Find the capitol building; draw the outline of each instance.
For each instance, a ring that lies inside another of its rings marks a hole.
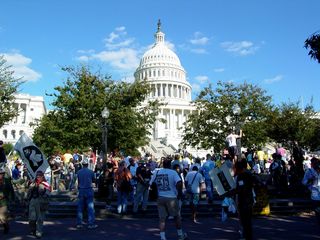
[[[151,131],[150,144],[144,148],[148,152],[157,157],[170,154],[174,154],[180,147],[183,138],[184,124],[188,118],[188,115],[197,110],[191,103],[192,88],[186,77],[186,72],[181,63],[178,57],[165,43],[165,35],[161,30],[161,24],[159,19],[157,30],[155,34],[155,42],[153,46],[144,53],[134,74],[135,81],[141,81],[146,80],[151,86],[152,91],[145,101],[142,105],[146,104],[150,100],[158,100],[165,105],[160,107],[160,113]],[[31,137],[34,130],[30,124],[33,123],[47,113],[43,97],[39,96],[31,96],[27,94],[17,94],[15,97],[15,104],[20,114],[0,129],[0,139],[6,143],[10,143],[14,144],[24,132]],[[193,149],[189,147],[186,150],[196,156],[205,156],[206,151]]]
[[[145,52],[141,60],[139,65],[134,74],[135,80],[138,81],[146,80],[151,86],[152,91],[146,100],[158,100],[163,103],[166,103],[161,108],[157,121],[155,123],[150,136],[151,139],[149,151],[156,155],[155,153],[164,154],[173,154],[172,150],[176,150],[180,148],[180,144],[183,136],[183,125],[192,111],[195,111],[195,107],[191,105],[191,98],[192,88],[186,77],[186,72],[181,63],[178,57],[165,43],[165,35],[161,30],[161,24],[159,19],[157,30],[155,34],[155,42],[151,49]],[[198,156],[191,148],[188,152],[192,152]],[[161,121],[163,118],[165,122]]]
[[[15,106],[18,110],[18,116],[14,118],[9,122],[0,128],[0,139],[4,141],[2,142],[15,144],[23,133],[27,133],[26,134],[31,137],[33,135],[34,129],[31,125],[42,118],[47,112],[43,97],[41,96],[31,96],[28,94],[15,94]]]

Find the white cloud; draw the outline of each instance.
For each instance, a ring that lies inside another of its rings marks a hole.
[[[214,72],[220,73],[225,71],[225,69],[223,68],[216,68],[215,67]]]
[[[173,51],[175,51],[175,46],[172,42],[168,41],[165,41],[165,45],[170,49]]]
[[[132,76],[130,75],[124,77],[123,78],[122,76],[121,81],[131,83],[133,83],[135,79],[133,75]]]
[[[197,54],[207,54],[208,53],[206,49],[201,48],[197,48],[195,49],[191,49],[190,51]]]
[[[278,75],[272,78],[266,79],[263,80],[264,83],[269,84],[270,84],[281,81],[281,79],[282,81],[284,77],[282,76],[284,75]]]
[[[115,28],[115,31],[111,32],[108,37],[104,39],[106,48],[110,50],[116,49],[118,48],[127,47],[131,45],[134,41],[134,38],[127,38],[127,33],[124,26],[119,27]]]
[[[209,80],[208,76],[202,75],[198,75],[200,76],[196,76],[195,79],[196,80],[201,84],[205,83]]]
[[[221,43],[221,47],[225,49],[226,51],[231,52],[237,54],[241,56],[245,56],[250,54],[254,54],[259,48],[259,46],[253,45],[255,44],[249,41],[233,42],[229,41],[227,42],[223,42]]]
[[[0,53],[0,55],[3,55],[9,65],[11,65],[14,72],[14,76],[17,78],[22,78],[23,81],[31,81],[35,82],[36,81],[42,77],[42,75],[34,70],[28,66],[32,63],[32,59],[28,58],[17,52],[12,52],[14,53]]]
[[[86,50],[79,50],[78,53],[82,55],[76,58],[76,59],[80,61],[98,60],[105,63],[109,64],[114,70],[122,72],[127,71],[134,71],[139,64],[139,58],[140,50],[134,44],[135,39],[127,37],[127,33],[124,26],[116,27],[115,30],[109,34],[107,38],[104,39],[105,45],[105,50],[99,51],[101,52],[96,52],[92,50],[84,51]]]
[[[201,86],[198,84],[194,83],[193,85],[192,83],[192,91],[195,93],[199,93],[201,90]]]
[[[103,51],[99,53],[91,55],[91,59],[97,59],[103,62],[109,63],[111,66],[117,69],[122,70],[133,70],[138,66],[139,62],[138,51],[134,49],[128,48],[121,48],[121,49],[113,51]]]
[[[194,45],[205,45],[209,42],[209,38],[208,37],[204,37],[202,33],[200,32],[195,32],[194,34],[194,38],[189,40],[190,43]]]

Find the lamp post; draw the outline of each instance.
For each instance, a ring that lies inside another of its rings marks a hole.
[[[107,107],[104,107],[103,112],[102,110],[101,115],[104,120],[102,127],[103,127],[102,136],[102,155],[105,162],[107,159],[107,134],[108,130],[107,125],[107,120],[109,116],[110,113]]]
[[[241,160],[241,135],[240,124],[239,117],[241,110],[241,109],[238,104],[235,104],[232,109],[233,113],[235,117],[235,127],[236,133],[238,136],[236,140],[237,150],[237,161],[240,160]]]

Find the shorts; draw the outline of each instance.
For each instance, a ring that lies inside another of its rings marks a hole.
[[[238,156],[237,146],[232,146],[228,148],[229,154],[233,159],[237,154]]]
[[[190,204],[196,206],[199,204],[200,194],[198,193],[193,193],[191,194],[190,195]]]
[[[168,216],[174,216],[172,217],[180,216],[179,205],[178,200],[177,198],[173,198],[159,197],[157,201],[158,211],[159,215],[159,219],[164,221]]]

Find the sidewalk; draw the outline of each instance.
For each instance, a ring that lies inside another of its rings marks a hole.
[[[97,219],[98,228],[94,230],[83,229],[78,231],[75,227],[75,219],[66,219],[50,221],[45,221],[44,236],[42,239],[55,240],[99,240],[103,239],[126,240],[159,240],[158,219],[136,219],[124,218],[122,219]],[[296,239],[311,240],[320,239],[320,228],[314,216],[287,216],[283,217],[263,217],[255,218],[253,222],[254,235],[254,239],[269,240]],[[187,233],[190,240],[234,239],[238,239],[238,223],[237,219],[228,219],[226,222],[222,223],[219,218],[199,218],[200,224],[194,224],[190,219],[183,219],[183,228]],[[10,221],[11,229],[10,234],[3,237],[2,230],[0,233],[0,239],[20,240],[35,239],[35,237],[26,235],[29,233],[28,224],[26,221]],[[175,229],[173,220],[167,220],[167,240],[177,239],[177,235]]]

